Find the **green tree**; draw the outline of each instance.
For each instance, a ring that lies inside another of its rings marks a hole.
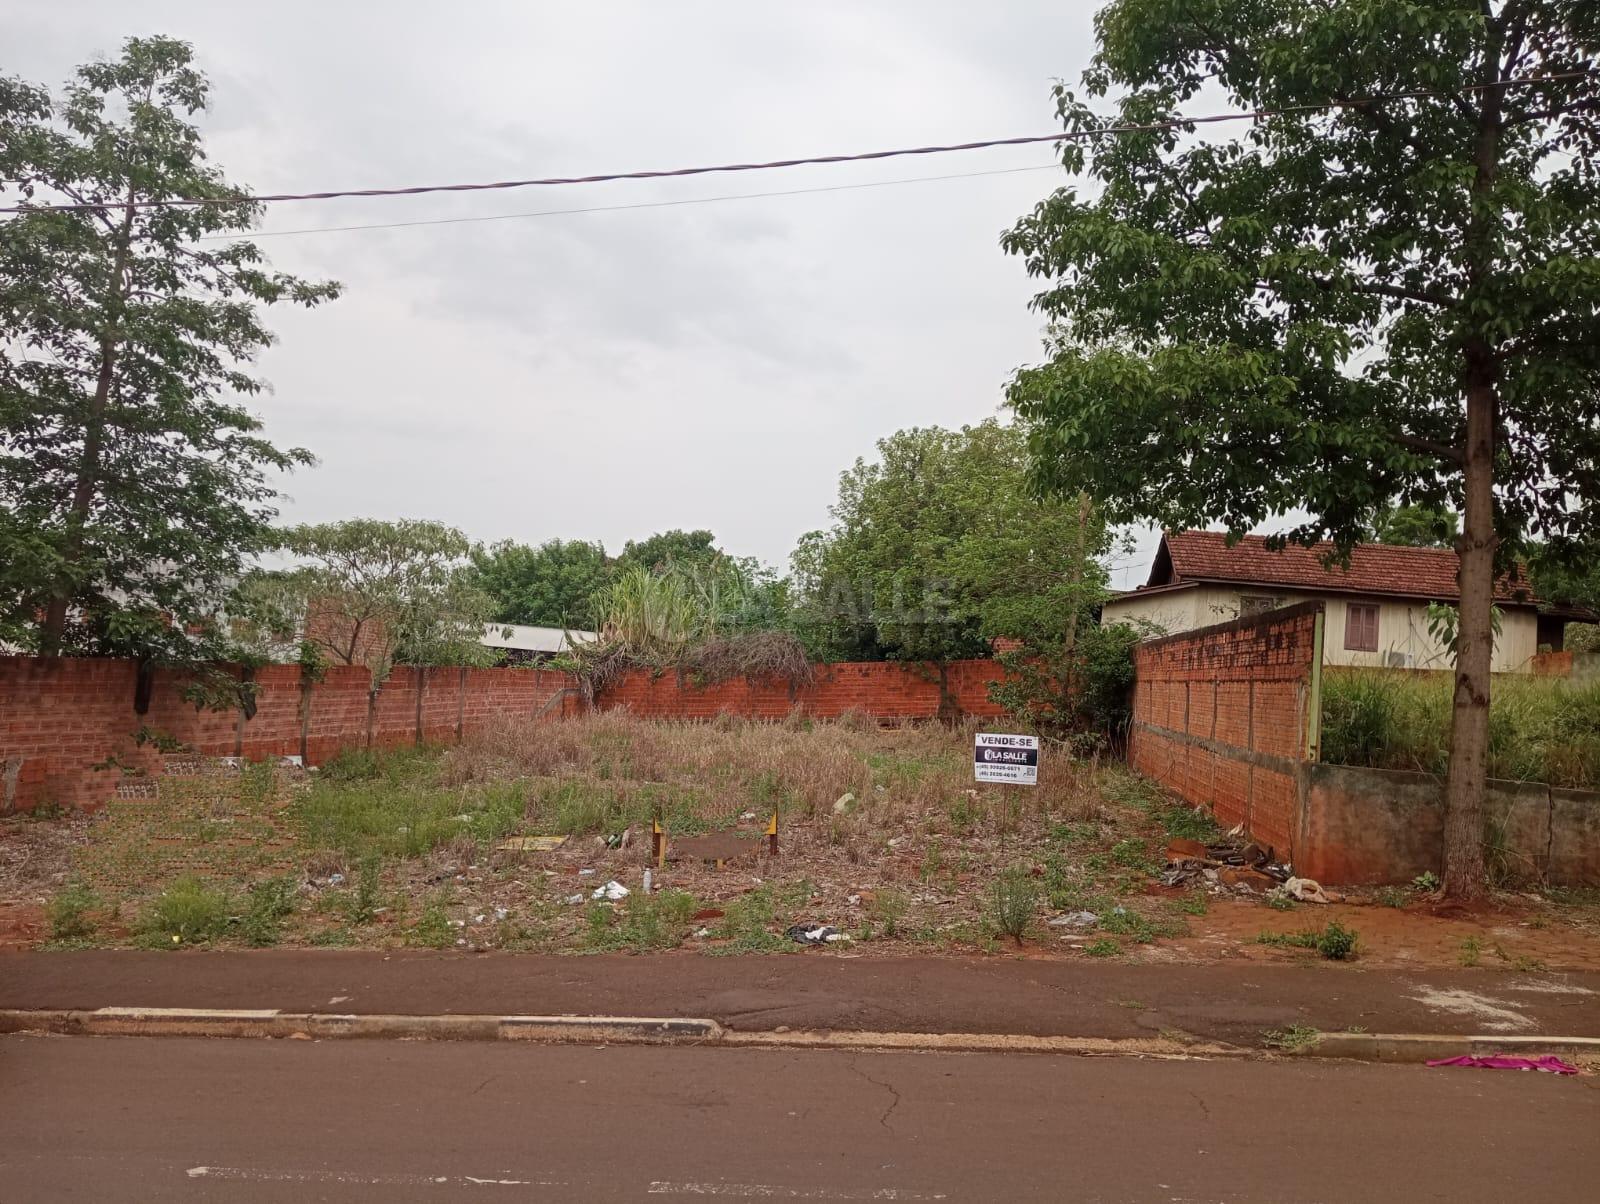
[[[1375,517],[1371,534],[1373,540],[1381,544],[1446,549],[1453,548],[1458,535],[1459,523],[1455,513],[1446,509],[1415,505],[1399,505],[1381,509]]]
[[[396,665],[492,665],[497,654],[480,643],[492,611],[492,600],[477,587],[468,556],[472,544],[462,532],[433,521],[356,519],[288,528],[280,534],[280,548],[301,561],[294,568],[252,574],[237,590],[233,613],[235,637],[248,656],[287,660],[297,649],[302,660],[343,665],[366,665],[376,685]]]
[[[794,559],[803,633],[822,656],[867,657],[932,662],[942,671],[950,660],[989,654],[991,639],[1003,636],[1044,644],[1068,642],[1092,605],[1104,596],[1105,575],[1095,558],[1109,546],[1105,526],[1085,499],[1039,501],[1028,489],[1026,442],[1021,429],[991,420],[956,431],[935,428],[907,429],[879,442],[877,461],[860,460],[841,476],[832,529],[803,537]]]
[[[1053,323],[1050,361],[1018,372],[1008,396],[1031,424],[1039,483],[1068,495],[1083,489],[1104,503],[1111,521],[1144,520],[1180,528],[1219,519],[1236,533],[1291,510],[1307,514],[1285,537],[1352,544],[1390,500],[1460,512],[1460,637],[1446,801],[1443,890],[1454,897],[1481,893],[1493,578],[1529,532],[1557,542],[1581,540],[1598,526],[1595,465],[1600,439],[1600,77],[1600,6],[1584,0],[1115,0],[1097,15],[1099,50],[1084,80],[1092,97],[1119,90],[1119,122],[1161,124],[1221,93],[1255,119],[1228,127],[1157,129],[1063,143],[1064,166],[1094,187],[1056,192],[1002,238],[1046,284],[1034,303]],[[1057,108],[1068,130],[1094,132],[1105,121],[1064,87]]]
[[[619,571],[635,566],[651,570],[658,570],[674,565],[679,567],[710,562],[726,556],[715,544],[715,536],[710,530],[700,529],[689,531],[673,529],[654,534],[641,541],[627,541],[616,563]]]
[[[263,387],[246,366],[271,339],[258,307],[283,302],[312,306],[337,295],[337,286],[269,272],[252,242],[200,241],[250,228],[260,212],[208,160],[192,118],[207,105],[208,86],[185,43],[157,37],[129,39],[116,59],[81,66],[59,99],[21,80],[0,79],[0,203],[10,207],[0,225],[0,634],[51,656],[64,651],[182,659],[205,655],[229,586],[266,541],[274,494],[264,474],[311,461],[304,450],[281,450],[262,438],[258,420],[238,402]],[[143,204],[176,197],[203,198],[210,203],[162,207]]]
[[[594,599],[611,577],[604,547],[598,542],[552,539],[535,547],[508,541],[473,549],[472,558],[481,588],[494,600],[494,621],[593,630],[598,622]]]

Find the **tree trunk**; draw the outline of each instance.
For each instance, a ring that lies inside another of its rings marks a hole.
[[[1463,379],[1466,407],[1463,458],[1464,513],[1458,549],[1459,607],[1449,764],[1446,779],[1442,894],[1453,899],[1475,899],[1486,892],[1483,846],[1493,639],[1494,564],[1497,545],[1494,508],[1495,431],[1498,420],[1498,373],[1491,336],[1473,315],[1473,304],[1494,273],[1493,230],[1498,221],[1494,199],[1502,125],[1502,92],[1498,87],[1504,28],[1501,19],[1486,20],[1487,41],[1480,71],[1482,87],[1473,158],[1472,207],[1464,244],[1467,288]]]
[[[1496,399],[1492,385],[1480,380],[1468,386],[1463,529],[1458,545],[1460,598],[1449,762],[1445,793],[1443,892],[1449,898],[1472,899],[1484,894],[1483,817],[1486,784],[1493,635],[1494,560],[1497,542],[1493,511],[1493,446]]]
[[[60,654],[68,610],[77,588],[74,572],[82,558],[85,532],[99,485],[107,409],[120,347],[119,334],[129,286],[126,276],[131,249],[131,235],[135,211],[131,203],[127,205],[119,232],[111,278],[114,292],[107,300],[105,321],[99,341],[99,367],[96,386],[85,421],[84,444],[67,519],[61,555],[63,561],[46,604],[40,637],[40,652],[48,657]]]

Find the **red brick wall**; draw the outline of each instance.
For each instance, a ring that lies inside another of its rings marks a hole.
[[[218,756],[304,755],[313,766],[348,747],[446,743],[502,714],[557,719],[582,709],[573,677],[549,670],[397,667],[373,696],[366,667],[331,667],[315,682],[304,684],[298,665],[270,665],[254,670],[255,712],[205,710],[184,699],[184,677],[159,670],[152,677],[148,708],[136,713],[137,668],[130,660],[0,658],[0,812],[30,809],[42,803],[94,808],[111,794],[123,774],[108,758],[133,771],[150,771],[161,763],[154,745],[135,743],[140,728],[177,740],[189,751]],[[699,689],[668,674],[631,673],[599,699],[601,709],[626,708],[647,717],[701,719],[728,712],[755,718],[781,719],[797,706],[822,719],[854,710],[885,719],[935,717],[940,706],[937,674],[923,666],[886,663],[818,665],[815,682],[794,692],[782,682],[753,684],[739,680]],[[948,669],[948,689],[964,713],[987,717],[1002,713],[988,698],[988,687],[1002,672],[994,661],[954,662]]]
[[[817,718],[834,718],[853,710],[882,719],[926,719],[938,716],[940,695],[937,671],[929,666],[897,662],[863,662],[814,666],[815,681],[794,689],[782,679],[751,684],[742,678],[700,688],[670,672],[659,675],[635,670],[602,692],[596,703],[601,710],[626,709],[640,716],[657,718],[708,719],[724,713],[759,719],[780,720],[797,708]],[[948,689],[963,713],[981,717],[998,717],[1003,710],[989,699],[988,687],[1004,673],[992,659],[952,662],[948,667]]]
[[[314,765],[349,746],[410,744],[419,738],[419,685],[421,693],[421,739],[443,743],[499,714],[560,716],[573,710],[572,679],[564,673],[523,669],[398,668],[372,698],[369,671],[362,667],[330,667],[322,678],[305,686],[298,665],[271,665],[255,670],[255,711],[248,719],[240,711],[200,709],[183,697],[184,677],[156,670],[144,715],[136,712],[137,668],[133,661],[102,659],[43,659],[0,656],[0,813],[51,803],[72,807],[96,807],[114,791],[125,769],[150,772],[162,759],[153,744],[136,742],[140,728],[179,741],[186,749],[206,755],[260,757],[303,754]]]
[[[1313,678],[1320,651],[1317,636],[1322,604],[1313,602],[1140,645],[1135,650],[1136,679],[1129,756],[1132,767],[1193,803],[1209,805],[1224,828],[1242,823],[1255,839],[1272,844],[1281,858],[1293,857],[1298,842],[1306,766],[1312,759]]]

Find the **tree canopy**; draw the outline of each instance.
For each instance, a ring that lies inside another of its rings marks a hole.
[[[612,575],[603,545],[593,541],[551,539],[535,547],[506,540],[484,547],[473,548],[472,557],[480,586],[494,601],[494,621],[568,628],[578,630],[594,630],[599,622],[595,599]]]
[[[1096,559],[1109,545],[1099,513],[1079,498],[1040,501],[1028,490],[1025,434],[1018,428],[991,420],[956,431],[934,428],[907,429],[880,441],[876,461],[859,460],[841,476],[832,528],[803,536],[793,561],[802,630],[819,654],[831,658],[945,661],[989,654],[991,639],[1001,637],[1047,642],[1063,638],[1104,593],[1105,576]]]
[[[274,493],[265,473],[311,462],[305,450],[281,450],[261,436],[259,420],[240,403],[263,388],[247,365],[272,340],[259,309],[277,302],[313,306],[336,296],[339,288],[269,271],[249,241],[200,241],[250,228],[261,212],[209,162],[193,118],[207,106],[209,87],[185,43],[159,37],[129,39],[117,58],[81,66],[58,99],[30,82],[0,78],[0,204],[77,204],[82,209],[9,213],[0,218],[0,587],[0,636],[35,650],[188,659],[215,651],[218,615],[251,554],[267,546]],[[140,202],[176,197],[207,198],[206,204],[141,208]]]
[[[498,654],[481,643],[493,604],[477,587],[468,559],[471,543],[461,532],[434,521],[358,519],[288,528],[280,534],[280,547],[300,562],[290,569],[254,573],[242,583],[235,601],[234,635],[247,653],[270,659],[300,659],[318,664],[365,665],[380,683],[396,664],[439,665],[489,665]]]
[[[1354,543],[1391,500],[1462,513],[1460,642],[1447,799],[1444,887],[1461,896],[1481,891],[1493,576],[1529,535],[1557,544],[1592,540],[1600,526],[1596,468],[1600,428],[1600,6],[1586,0],[1257,0],[1114,0],[1096,18],[1100,49],[1084,80],[1090,99],[1116,92],[1117,122],[1179,125],[1064,142],[1064,166],[1091,186],[1058,190],[1002,239],[1044,285],[1034,304],[1053,323],[1048,361],[1017,372],[1008,396],[1030,427],[1038,483],[1059,493],[1090,492],[1113,519],[1195,527],[1217,519],[1237,534],[1292,511],[1286,539]],[[1056,103],[1067,130],[1094,133],[1107,121],[1064,86]],[[1181,114],[1216,108],[1215,92],[1253,120],[1201,130]]]
[[[1453,547],[1458,536],[1459,518],[1450,510],[1418,505],[1389,506],[1379,511],[1375,517],[1371,534],[1373,541],[1383,544],[1447,549]]]

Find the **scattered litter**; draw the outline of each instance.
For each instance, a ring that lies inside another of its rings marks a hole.
[[[1250,867],[1227,866],[1219,871],[1219,882],[1223,885],[1246,893],[1264,894],[1280,885],[1277,879],[1260,870]]]
[[[847,897],[847,904],[851,906],[859,906],[861,902],[861,894],[852,894]]]
[[[808,945],[817,945],[851,940],[849,936],[830,925],[818,925],[796,924],[786,930],[786,936],[797,943]]]
[[[753,820],[757,818],[755,811],[745,811],[740,814],[740,820],[745,821]]]
[[[567,905],[581,905],[584,901],[584,897],[580,892],[567,897],[565,901]]]
[[[595,889],[591,897],[595,899],[602,899],[616,901],[626,897],[631,893],[629,889],[615,880],[611,880],[604,885]]]
[[[694,936],[698,939],[705,939],[711,935],[711,930],[706,927],[701,927],[695,931]]]
[[[1060,915],[1053,917],[1046,922],[1050,926],[1076,929],[1080,930],[1096,927],[1099,921],[1098,917],[1093,911],[1081,910]]]
[[[1242,822],[1228,831],[1226,835],[1230,838],[1236,838],[1242,835],[1245,829]]]
[[[486,913],[479,913],[474,918],[474,923],[480,925],[485,923],[488,917]]]
[[[651,868],[646,867],[643,872],[642,885],[642,893],[647,894],[651,894],[653,883],[653,877]]]
[[[578,871],[579,876],[592,876],[596,871],[592,868],[580,868]]]
[[[1563,1075],[1575,1075],[1579,1073],[1578,1068],[1554,1056],[1546,1055],[1537,1058],[1503,1055],[1483,1056],[1464,1055],[1446,1059],[1431,1060],[1427,1062],[1428,1067],[1457,1066],[1500,1069],[1533,1070]]]
[[[1209,859],[1210,851],[1207,846],[1198,841],[1180,837],[1174,837],[1168,843],[1165,856],[1168,864],[1175,865],[1186,862],[1196,861],[1203,862]]]
[[[327,880],[328,885],[332,886],[337,885],[345,881],[345,874],[336,872],[330,875]]]
[[[1291,877],[1282,885],[1282,891],[1290,897],[1299,901],[1326,904],[1334,901],[1323,889],[1317,881],[1306,878]]]
[[[634,836],[633,827],[630,825],[620,832],[605,836],[604,843],[607,848],[616,849],[628,849],[633,842]]]
[[[466,921],[457,919],[453,919],[448,921],[450,927],[463,928],[466,926]]]
[[[493,914],[497,922],[506,920],[509,915],[509,909],[505,907],[502,906],[494,908]]]
[[[848,792],[837,799],[833,806],[833,812],[836,814],[843,814],[856,800],[856,796],[852,793]]]
[[[468,813],[462,813],[453,817],[456,822],[469,823],[473,821],[473,816]]]

